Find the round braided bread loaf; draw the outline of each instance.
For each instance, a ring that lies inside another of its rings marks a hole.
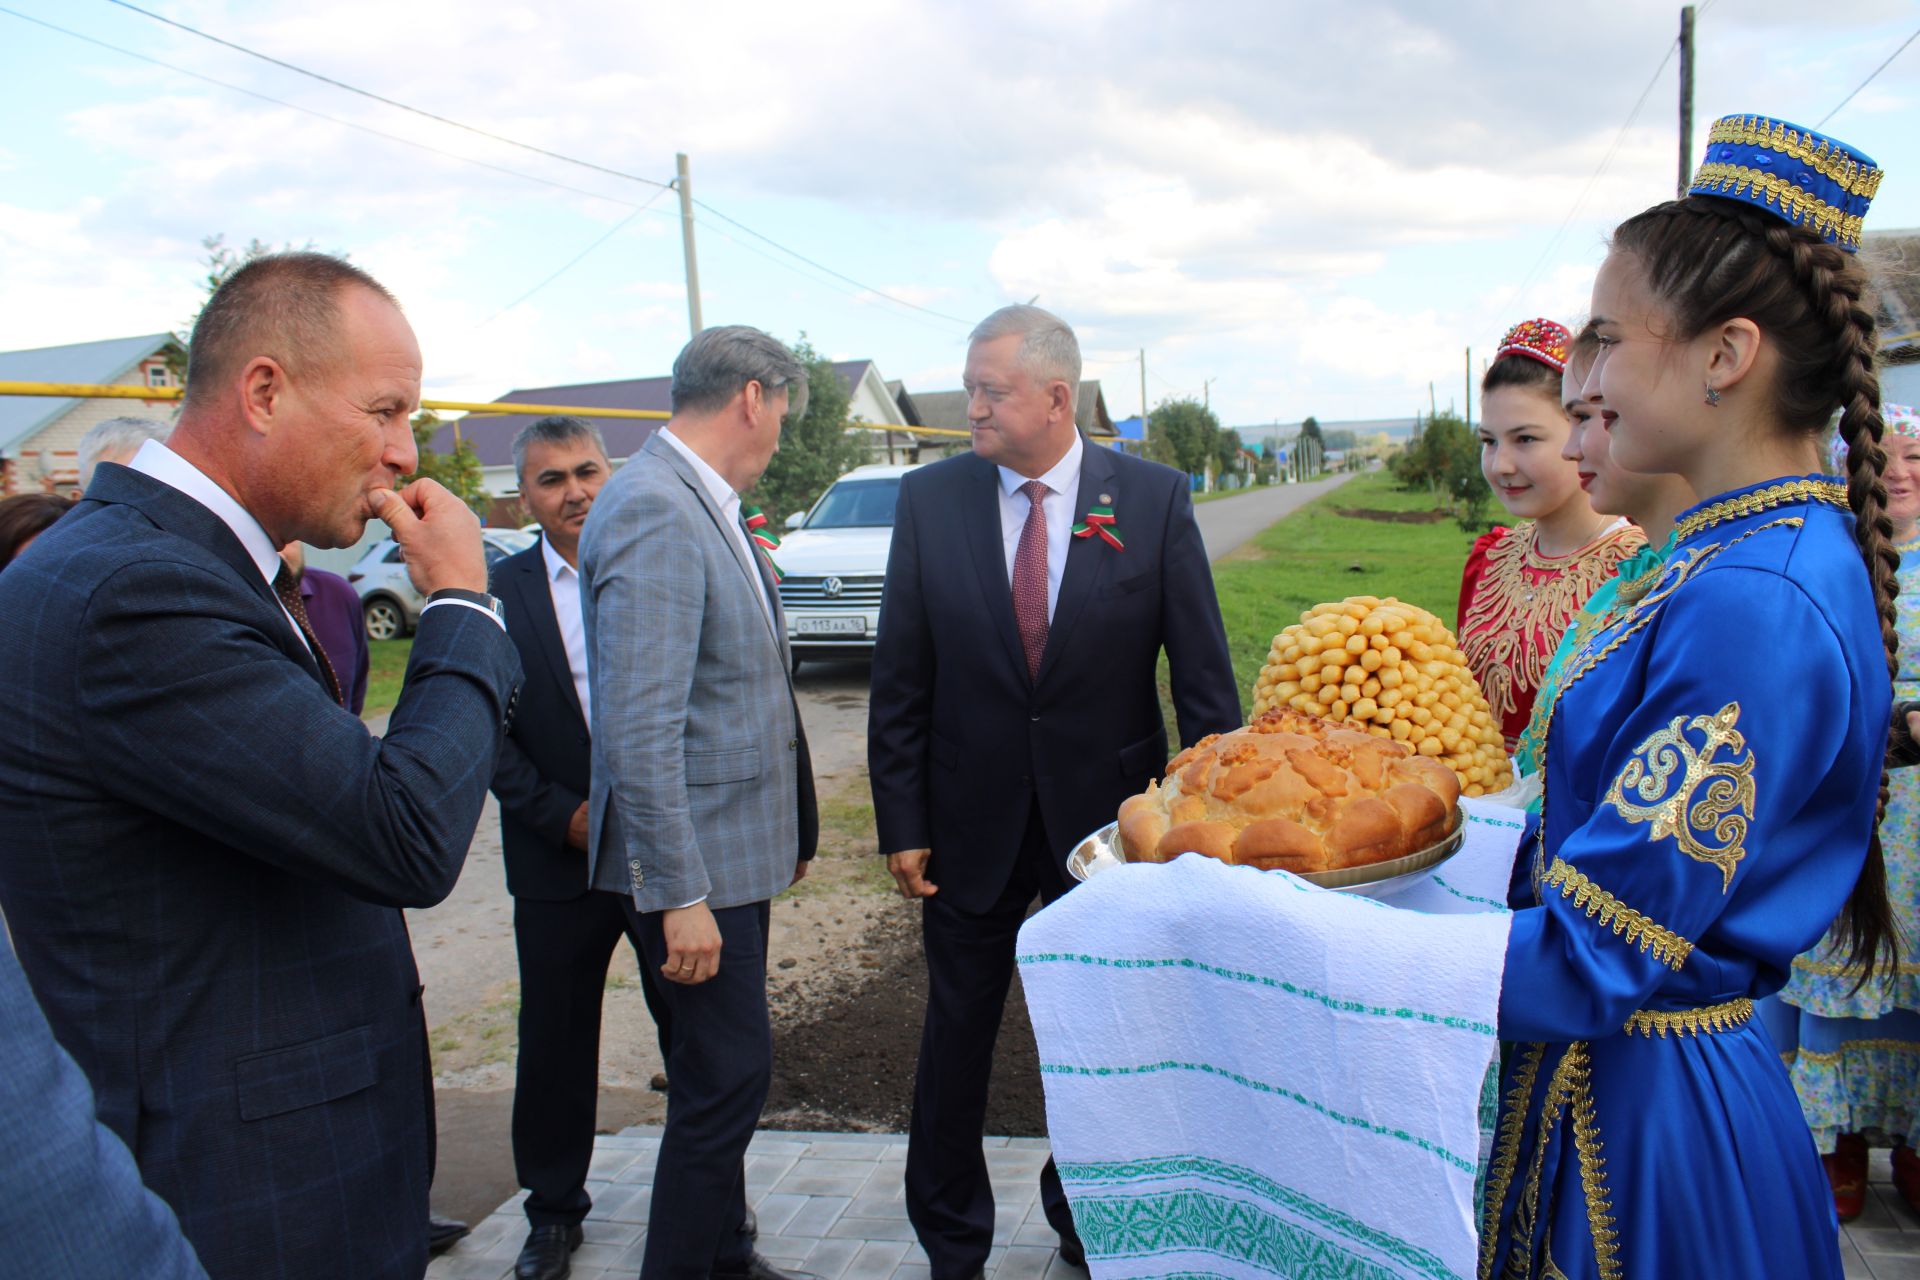
[[[1288,709],[1266,712],[1241,730],[1205,738],[1170,761],[1165,779],[1121,804],[1118,832],[1127,861],[1162,862],[1192,851],[1230,863],[1301,872],[1331,871],[1396,859],[1430,847],[1445,838],[1456,821],[1461,782],[1451,768],[1402,744]]]

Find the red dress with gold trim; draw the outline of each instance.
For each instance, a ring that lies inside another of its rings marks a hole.
[[[1639,528],[1621,519],[1573,553],[1548,557],[1537,550],[1534,522],[1497,527],[1475,540],[1464,567],[1458,614],[1457,639],[1511,751],[1530,721],[1534,700],[1562,636],[1575,612],[1613,575],[1617,564],[1646,544]]]

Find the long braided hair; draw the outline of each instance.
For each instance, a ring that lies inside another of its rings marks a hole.
[[[1880,621],[1890,681],[1899,672],[1895,606],[1898,564],[1888,515],[1874,315],[1869,305],[1866,271],[1857,259],[1817,235],[1745,203],[1695,195],[1653,207],[1622,224],[1613,235],[1613,248],[1633,254],[1653,292],[1667,304],[1681,341],[1730,318],[1747,317],[1772,339],[1780,364],[1774,391],[1778,416],[1787,428],[1810,437],[1822,433],[1836,408],[1840,410],[1839,433],[1848,446],[1848,500],[1854,515],[1854,537],[1867,568]],[[1881,964],[1892,966],[1899,947],[1887,899],[1885,868],[1879,830],[1890,792],[1883,760],[1873,832],[1861,873],[1836,925],[1837,939],[1863,985]]]

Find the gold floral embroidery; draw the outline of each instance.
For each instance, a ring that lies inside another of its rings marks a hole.
[[[1549,1080],[1536,1133],[1533,1156],[1527,1179],[1515,1208],[1512,1242],[1504,1266],[1504,1274],[1511,1280],[1524,1280],[1531,1268],[1534,1226],[1541,1221],[1540,1208],[1541,1183],[1545,1159],[1552,1135],[1558,1129],[1562,1112],[1574,1092],[1575,1078],[1587,1051],[1585,1042],[1573,1041],[1563,1051]]]
[[[1668,1011],[1640,1010],[1631,1015],[1624,1027],[1624,1034],[1666,1038],[1670,1034],[1676,1036],[1708,1034],[1732,1029],[1750,1021],[1755,1013],[1752,999],[1741,997],[1723,1003],[1690,1009]]]
[[[1876,194],[1883,175],[1880,169],[1853,159],[1824,139],[1815,144],[1812,137],[1782,123],[1758,116],[1725,117],[1710,129],[1708,143],[1729,143],[1742,146],[1763,146],[1806,164],[1853,195],[1871,198]]]
[[[1559,888],[1562,897],[1572,897],[1576,907],[1581,908],[1589,918],[1597,917],[1601,925],[1610,927],[1612,932],[1676,971],[1680,970],[1693,949],[1691,942],[1626,905],[1569,864],[1556,857],[1544,877],[1545,886]]]
[[[1794,224],[1805,224],[1822,236],[1831,232],[1844,248],[1859,249],[1863,227],[1863,215],[1849,213],[1816,196],[1781,175],[1731,163],[1710,162],[1700,166],[1693,180],[1694,187],[1741,194],[1750,189],[1770,206],[1777,205],[1784,216]]]
[[[1857,976],[1858,967],[1835,961],[1815,961],[1799,955],[1792,961],[1793,967],[1808,973],[1823,976]],[[1902,977],[1920,974],[1920,963],[1902,960],[1893,965],[1891,970],[1883,969],[1877,971]]]
[[[1733,520],[1761,513],[1782,506],[1812,501],[1850,512],[1845,486],[1837,481],[1826,479],[1801,479],[1772,485],[1714,503],[1681,520],[1675,527],[1676,543],[1682,543],[1703,530]]]
[[[1544,557],[1537,549],[1537,526],[1527,521],[1493,545],[1461,626],[1460,641],[1496,721],[1505,721],[1517,708],[1521,691],[1539,690],[1552,652],[1574,614],[1612,574],[1616,564],[1644,543],[1644,537],[1631,525],[1610,530],[1567,557]]]
[[[1601,1280],[1621,1280],[1621,1269],[1618,1259],[1618,1237],[1605,1175],[1605,1161],[1591,1089],[1591,1059],[1586,1044],[1577,1044],[1568,1052],[1571,1058],[1577,1050],[1579,1060],[1569,1071],[1572,1093],[1570,1114],[1596,1268]]]
[[[1500,1218],[1518,1161],[1518,1155],[1532,1096],[1545,1050],[1544,1044],[1528,1044],[1514,1074],[1514,1084],[1506,1098],[1506,1111],[1500,1122],[1485,1189],[1478,1275],[1480,1280],[1491,1280]]]
[[[1797,1050],[1797,1057],[1818,1064],[1828,1066],[1839,1065],[1847,1053],[1861,1051],[1880,1051],[1913,1052],[1920,1051],[1920,1043],[1890,1039],[1867,1039],[1845,1042],[1842,1050],[1828,1052],[1803,1049]]]
[[[1738,702],[1730,702],[1712,716],[1678,717],[1643,741],[1608,789],[1605,798],[1628,823],[1651,823],[1650,841],[1672,837],[1688,857],[1721,869],[1725,894],[1745,851],[1743,843],[1756,807],[1755,758],[1736,726],[1741,713]],[[1699,734],[1703,743],[1696,749],[1688,735]],[[1724,747],[1729,754],[1717,760]]]

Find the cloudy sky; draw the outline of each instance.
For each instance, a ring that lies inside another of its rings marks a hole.
[[[602,168],[566,163],[360,97],[100,0],[0,0],[0,350],[173,328],[194,310],[205,235],[342,249],[396,290],[423,339],[429,396],[488,400],[512,388],[663,373],[688,332],[675,196],[605,170],[666,183],[682,150],[692,157],[706,323],[748,322],[932,391],[957,385],[967,328],[996,305],[1034,297],[1075,324],[1116,417],[1138,412],[1142,346],[1151,401],[1209,391],[1229,424],[1403,415],[1460,399],[1465,347],[1479,360],[1514,319],[1579,316],[1610,225],[1674,190],[1676,72],[1677,4],[1636,0],[1544,6],[1492,2],[1024,0],[788,4],[367,0],[138,0],[145,7],[212,35],[426,111]],[[1814,126],[1920,26],[1911,0],[1712,0],[1700,7],[1695,152],[1716,115],[1753,110]],[[1868,228],[1920,227],[1920,41],[1827,124],[1889,171]]]

